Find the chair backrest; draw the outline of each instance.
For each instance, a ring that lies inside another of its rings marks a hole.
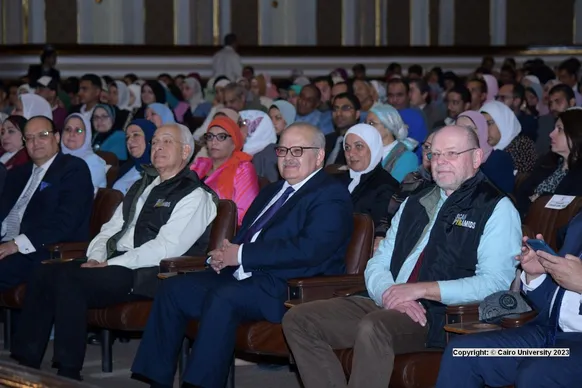
[[[356,213],[354,216],[354,227],[347,251],[345,260],[346,264],[346,274],[362,274],[366,267],[368,261],[372,255],[373,251],[374,235],[374,224],[372,219],[369,215]]]
[[[100,232],[102,225],[110,220],[118,206],[123,200],[124,196],[120,191],[107,188],[99,188],[94,200],[92,213],[90,223],[90,235],[92,239]]]
[[[271,183],[266,177],[260,176],[258,178],[259,188],[260,190],[267,186]]]
[[[529,177],[530,173],[525,173],[521,172],[523,173],[517,173],[516,177],[515,175],[514,193],[517,193],[519,188],[525,181],[528,177]]]
[[[112,188],[118,177],[119,171],[119,167],[117,166],[111,166],[107,171],[106,176],[107,186],[108,188]]]
[[[224,239],[232,240],[237,230],[237,224],[238,220],[237,213],[237,206],[233,201],[220,199],[218,204],[217,215],[212,223],[208,246],[208,252],[221,246]]]
[[[114,153],[105,151],[96,151],[95,153],[105,161],[107,165],[109,165],[113,167],[115,167],[119,166],[119,161],[117,157]]]
[[[329,174],[339,174],[348,171],[343,165],[339,164],[332,164],[325,167],[324,166],[324,171]]]
[[[559,229],[567,225],[572,218],[579,212],[582,207],[582,197],[577,197],[565,208],[561,210],[551,209],[545,208],[546,204],[552,197],[552,195],[539,197],[532,205],[529,210],[524,222],[531,231],[533,233],[537,234],[541,233],[544,237],[545,241],[555,250],[557,250],[557,233]]]

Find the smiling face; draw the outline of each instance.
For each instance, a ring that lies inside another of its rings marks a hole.
[[[146,144],[145,135],[142,129],[138,125],[133,124],[128,127],[126,131],[126,143],[129,154],[134,158],[140,158],[144,153],[146,149]]]
[[[356,172],[364,171],[369,166],[371,159],[371,151],[369,147],[366,143],[360,136],[351,133],[346,136],[344,148],[347,164],[350,169]]]
[[[62,141],[65,146],[71,150],[76,150],[82,147],[85,141],[86,134],[86,130],[85,126],[83,122],[80,118],[76,117],[71,117],[65,124]]]
[[[11,153],[20,150],[24,146],[22,138],[23,136],[21,131],[10,121],[6,120],[3,124],[0,133],[0,142],[4,150]]]
[[[25,145],[30,157],[36,165],[40,166],[49,160],[59,151],[60,135],[52,130],[50,121],[43,117],[37,117],[28,121],[24,129],[24,137],[27,139]]]
[[[300,157],[295,157],[289,151],[285,157],[278,157],[278,166],[281,177],[290,184],[293,185],[302,181],[322,166],[325,153],[323,149],[305,149]],[[299,125],[295,125],[285,130],[280,139],[279,146],[288,148],[295,147],[314,147],[314,133],[310,128]]]
[[[178,127],[174,125],[166,125],[157,129],[152,140],[151,157],[152,163],[161,175],[164,173],[170,176],[179,172],[186,162],[190,150],[188,146],[182,143],[181,137],[181,133]]]

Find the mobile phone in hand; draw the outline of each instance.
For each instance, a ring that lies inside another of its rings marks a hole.
[[[529,247],[535,251],[542,251],[548,253],[552,255],[557,256],[557,254],[545,241],[538,239],[529,239],[525,242]]]

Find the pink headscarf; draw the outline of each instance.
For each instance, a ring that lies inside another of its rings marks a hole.
[[[498,83],[497,79],[493,76],[488,74],[484,74],[483,77],[484,80],[487,85],[487,98],[486,102],[495,100],[497,95],[498,95],[499,89]]]
[[[488,127],[487,122],[485,118],[480,112],[472,111],[465,111],[458,116],[457,119],[462,116],[468,117],[474,123],[477,130],[477,134],[479,141],[480,147],[483,152],[483,159],[482,163],[484,163],[490,155],[494,148],[488,144]]]

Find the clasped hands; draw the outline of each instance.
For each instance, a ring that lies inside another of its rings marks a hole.
[[[403,284],[396,284],[389,287],[382,295],[382,304],[385,309],[392,309],[408,315],[413,321],[425,326],[427,322],[426,314],[426,310],[418,300],[423,298],[426,296],[427,290],[426,284],[422,283],[405,283]]]
[[[233,244],[225,238],[220,247],[210,252],[209,251],[210,260],[209,264],[216,273],[220,273],[220,271],[226,267],[231,266],[238,266],[238,255],[239,245]]]

